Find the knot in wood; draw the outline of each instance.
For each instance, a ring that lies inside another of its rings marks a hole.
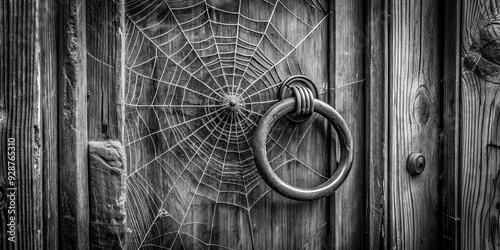
[[[494,83],[500,84],[500,19],[496,19],[491,21],[479,30],[479,35],[473,43],[464,58],[464,66],[485,80]]]

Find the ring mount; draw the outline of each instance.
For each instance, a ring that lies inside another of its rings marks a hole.
[[[296,75],[288,78],[281,84],[278,94],[278,98],[280,101],[285,99],[293,95],[293,91],[286,91],[288,90],[292,90],[292,87],[296,86],[300,86],[304,87],[308,89],[312,92],[314,99],[319,99],[319,92],[317,87],[308,77],[301,75]],[[296,116],[291,114],[286,114],[287,119],[295,123],[301,123],[307,121],[313,115],[300,115]],[[287,92],[289,93],[287,96]]]
[[[295,111],[291,114],[290,115],[294,118],[300,117],[307,118],[308,118],[313,114],[314,110],[314,99],[315,99],[311,90],[310,89],[303,86],[292,86],[291,88],[294,96],[296,100],[296,106]]]

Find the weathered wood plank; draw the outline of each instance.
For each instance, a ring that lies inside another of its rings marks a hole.
[[[126,221],[126,213],[125,209],[126,197],[126,158],[123,146],[119,141],[105,141],[103,142],[89,142],[89,179],[91,190],[89,195],[91,211],[90,214],[90,249],[125,249]]]
[[[460,112],[463,118],[461,129],[463,137],[461,141],[462,180],[461,215],[461,249],[495,249],[500,243],[500,233],[498,221],[499,215],[498,203],[500,199],[499,185],[500,159],[500,147],[498,147],[498,137],[494,138],[500,129],[499,117],[500,111],[500,86],[488,82],[469,71],[464,70],[463,74],[461,95],[462,103]]]
[[[87,71],[86,32],[85,28],[86,16],[85,0],[70,0],[59,4],[59,49],[59,67],[60,71],[59,78],[59,128],[60,160],[59,177],[60,205],[59,213],[60,229],[60,247],[64,249],[89,249],[89,213],[88,182],[87,105],[87,81],[86,77]]]
[[[334,222],[328,214],[332,209],[328,198],[314,201],[300,202],[283,197],[268,187],[262,180],[255,189],[260,191],[250,191],[249,200],[252,204],[259,192],[265,192],[264,197],[254,204],[251,211],[251,220],[253,225],[254,243],[254,249],[318,249],[327,248],[331,244],[329,234]],[[330,175],[329,158],[333,151],[329,146],[326,120],[318,114],[313,119],[300,124],[292,123],[284,119],[275,127],[275,131],[269,135],[268,151],[267,155],[269,160],[276,159],[270,164],[276,169],[276,173],[289,183],[296,186],[305,187],[314,187],[324,182]],[[319,99],[329,103],[329,89],[334,88],[330,76],[329,57],[335,56],[329,48],[332,42],[330,34],[329,22],[334,21],[334,15],[330,12],[324,13],[313,9],[300,1],[279,1],[296,13],[300,13],[305,20],[318,19],[328,13],[327,19],[282,63],[277,65],[275,70],[279,78],[274,82],[278,83],[293,75],[304,75],[310,77],[320,91]],[[302,27],[289,16],[284,16],[283,11],[278,3],[277,13],[272,21],[279,20],[281,28],[288,27],[284,30],[301,30],[292,35],[296,39],[305,36]],[[329,8],[329,2],[321,1],[320,5]],[[263,95],[259,98],[273,98],[273,96]],[[286,43],[282,41],[281,47]]]
[[[335,92],[328,89],[335,87],[336,70],[336,56],[335,52],[336,46],[335,41],[336,31],[335,4],[330,1],[328,4],[329,17],[328,24],[328,56],[327,61],[329,70],[328,73],[328,88],[326,94],[327,103],[333,104],[335,101]],[[327,233],[330,237],[327,238],[327,245],[329,249],[333,249],[335,247],[336,237],[334,237],[336,230],[335,224],[336,210],[334,209],[329,209],[328,214],[328,223]],[[337,165],[337,151],[331,150],[328,156],[327,162],[330,167],[329,174],[333,175]],[[329,149],[337,148],[336,139],[332,131],[334,129],[327,124],[326,129],[328,137],[326,142]],[[327,206],[331,207],[335,207],[335,195],[332,195],[327,198]]]
[[[445,5],[444,54],[444,62],[443,117],[443,170],[442,208],[443,214],[442,218],[443,244],[443,249],[458,249],[460,245],[460,235],[459,230],[460,224],[460,174],[461,168],[459,163],[460,153],[460,121],[459,117],[460,99],[460,86],[461,60],[460,56],[461,46],[460,28],[461,8],[461,1],[453,0],[448,0]]]
[[[2,1],[0,5],[0,75],[2,83],[2,90],[0,94],[0,148],[2,157],[0,171],[1,200],[0,235],[2,249],[21,249],[42,248],[42,239],[39,233],[42,229],[42,201],[40,195],[42,191],[41,174],[39,154],[40,111],[39,100],[39,63],[37,43],[37,16],[38,6],[35,2],[25,1]],[[15,179],[8,180],[9,175]]]
[[[44,0],[39,2],[39,22],[40,70],[40,78],[41,98],[40,103],[42,120],[40,137],[43,181],[43,214],[43,230],[41,234],[43,241],[43,249],[58,249],[59,243],[59,196],[58,181],[59,161],[58,140],[59,142],[58,125],[58,82],[57,27],[57,6],[55,2],[50,0]]]
[[[346,180],[334,195],[334,201],[332,209],[335,213],[331,225],[335,227],[333,236],[335,249],[366,249],[366,211],[365,207],[367,196],[365,192],[366,188],[366,165],[365,116],[365,46],[366,38],[364,5],[363,1],[333,1],[335,15],[335,33],[332,41],[335,45],[335,66],[334,70],[335,76],[332,91],[334,101],[330,104],[337,109],[347,123],[353,137],[354,151],[354,161],[351,172]]]
[[[367,17],[366,32],[367,30],[366,57],[366,101],[365,105],[366,121],[366,152],[367,186],[368,195],[366,203],[367,223],[367,249],[387,249],[389,232],[388,213],[388,139],[388,52],[388,7],[388,0],[371,0],[365,5],[367,9],[366,13]]]
[[[125,205],[126,201],[125,175],[127,170],[125,156],[121,144],[109,140],[121,140],[123,136],[122,107],[120,103],[124,84],[122,58],[124,50],[123,44],[124,16],[122,1],[107,1],[87,0],[86,5],[86,22],[88,105],[87,109],[88,119],[88,130],[89,144],[90,163],[89,168],[90,229],[89,229],[91,249],[125,249],[126,219]]]
[[[440,6],[438,1],[423,0],[425,1],[395,1],[391,2],[390,50],[390,63],[389,67],[390,77],[389,95],[390,137],[389,181],[390,209],[390,248],[403,249],[433,249],[440,246],[440,220],[441,216],[439,203],[440,147],[440,100],[441,62],[440,53],[442,46],[440,28],[441,21]],[[420,152],[426,157],[426,167],[424,172],[417,176],[411,176],[406,169],[407,157],[413,152]]]
[[[500,141],[499,137],[500,125],[500,35],[500,26],[499,21],[500,1],[494,0],[485,0],[481,1],[462,1],[461,48],[463,59],[460,90],[461,103],[460,108],[460,129],[461,197],[460,202],[461,222],[460,229],[461,249],[494,249],[500,247],[500,232],[498,220],[500,209],[498,205],[500,198],[499,186],[500,158]]]
[[[89,139],[94,141],[98,140],[115,139],[119,138],[119,116],[118,95],[121,93],[120,86],[122,79],[122,70],[121,63],[122,49],[121,45],[123,28],[121,23],[123,18],[123,12],[119,11],[122,8],[123,2],[91,0],[87,0],[86,5],[86,25],[87,61],[88,121]]]

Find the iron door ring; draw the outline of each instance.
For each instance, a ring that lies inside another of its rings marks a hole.
[[[296,106],[296,101],[294,97],[283,100],[277,103],[268,110],[260,120],[256,129],[253,140],[253,150],[255,163],[258,170],[264,181],[274,190],[284,196],[296,200],[316,200],[330,195],[340,187],[347,177],[351,169],[353,160],[353,143],[351,134],[345,121],[335,109],[326,103],[318,99],[314,99],[314,111],[324,116],[333,126],[337,133],[341,147],[340,151],[341,155],[337,168],[333,175],[325,182],[313,188],[302,188],[290,185],[282,180],[273,170],[268,161],[266,153],[266,139],[270,127],[276,120],[293,111]]]

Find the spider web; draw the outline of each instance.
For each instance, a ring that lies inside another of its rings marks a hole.
[[[292,1],[258,0],[234,2],[228,1],[193,0],[188,1],[136,0],[126,2],[126,26],[125,141],[129,168],[127,205],[130,232],[127,243],[131,249],[146,248],[168,249],[175,248],[251,248],[254,244],[251,211],[254,205],[270,191],[257,173],[251,150],[253,131],[260,117],[277,101],[276,96],[280,83],[291,75],[304,74],[296,57],[296,51],[325,21],[328,15],[317,1]],[[282,120],[276,123],[268,138],[268,159],[276,170],[294,160],[322,180],[327,178],[297,157],[297,150],[315,123],[315,118],[305,124],[297,146],[291,146],[291,137],[284,136],[286,130],[294,133],[299,127]],[[217,209],[222,210],[228,207],[241,211],[248,221],[249,229],[240,233],[251,239],[247,246],[237,245],[219,240],[221,232],[213,232],[218,217]],[[284,155],[292,159],[283,162]]]

